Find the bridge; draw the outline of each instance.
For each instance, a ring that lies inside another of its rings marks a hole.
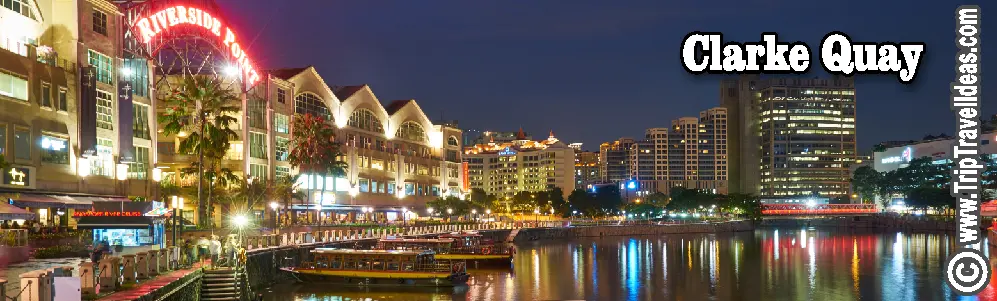
[[[867,215],[874,214],[879,212],[875,204],[816,204],[812,205],[804,204],[762,204],[762,214],[766,216],[807,216],[830,215],[840,216],[845,215]]]

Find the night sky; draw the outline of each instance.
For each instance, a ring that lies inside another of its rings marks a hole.
[[[382,104],[397,99],[415,99],[431,119],[458,119],[461,128],[512,131],[522,127],[539,139],[552,129],[563,142],[583,142],[586,150],[597,150],[599,143],[625,136],[641,138],[645,128],[668,126],[671,120],[683,116],[698,116],[699,111],[719,105],[719,75],[692,76],[680,66],[679,47],[683,36],[692,31],[720,31],[726,41],[759,42],[761,32],[776,31],[781,41],[803,41],[811,47],[812,65],[810,76],[826,76],[818,59],[820,39],[829,31],[842,30],[856,42],[921,41],[928,44],[914,85],[902,85],[894,75],[859,75],[857,79],[857,130],[861,153],[880,141],[918,139],[926,134],[954,133],[955,117],[949,109],[949,84],[954,79],[955,33],[954,10],[963,1],[699,1],[511,0],[473,1],[451,0],[412,1],[252,0],[216,0],[241,36],[261,69],[314,65],[329,85],[370,84]],[[987,33],[997,29],[997,19],[983,5],[982,49],[985,93],[997,79],[997,45]],[[995,113],[994,94],[984,93],[984,112]]]

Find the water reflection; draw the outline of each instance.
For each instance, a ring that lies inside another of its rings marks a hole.
[[[712,235],[673,235],[661,237],[613,238],[538,242],[519,246],[514,269],[473,271],[468,287],[443,289],[370,289],[335,287],[316,285],[296,285],[276,287],[267,297],[271,300],[632,300],[990,300],[997,294],[993,284],[978,297],[962,298],[953,295],[943,279],[943,266],[954,241],[946,234],[928,234],[834,231],[807,229],[769,229],[747,233]]]

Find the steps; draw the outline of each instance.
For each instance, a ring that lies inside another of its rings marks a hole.
[[[505,240],[507,243],[511,243],[514,242],[515,237],[517,236],[520,230],[520,229],[516,228],[518,229],[513,229],[509,234]]]
[[[240,271],[232,268],[220,268],[218,269],[205,269],[201,287],[201,296],[200,300],[209,301],[235,301],[240,300],[240,289],[238,280],[241,275]]]

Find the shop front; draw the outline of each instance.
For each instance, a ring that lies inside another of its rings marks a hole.
[[[169,212],[161,202],[100,202],[94,204],[92,209],[87,211],[75,211],[72,216],[77,219],[77,229],[92,229],[94,243],[105,243],[113,247],[116,253],[130,253],[165,247],[165,229],[164,222],[168,216]]]

